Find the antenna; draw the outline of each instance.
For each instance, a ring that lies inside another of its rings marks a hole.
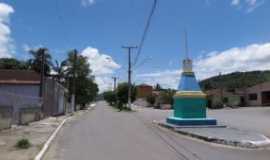
[[[187,59],[189,59],[189,55],[188,44],[188,39],[187,30],[185,29],[184,33],[185,31],[185,54]]]

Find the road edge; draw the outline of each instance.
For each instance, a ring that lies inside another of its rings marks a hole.
[[[267,137],[263,136],[265,137],[265,141],[233,141],[220,138],[211,137],[203,136],[198,134],[190,133],[192,132],[183,131],[172,126],[167,124],[158,122],[153,122],[156,124],[160,126],[168,129],[180,134],[184,135],[201,140],[205,141],[206,142],[220,144],[222,145],[236,147],[250,149],[257,149],[264,148],[270,146],[270,141]]]
[[[55,130],[43,146],[41,150],[39,152],[35,157],[34,160],[41,160],[45,154],[49,147],[52,142],[58,133],[65,123],[70,117],[68,117],[64,119],[61,123]]]

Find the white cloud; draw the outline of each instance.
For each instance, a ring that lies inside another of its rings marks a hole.
[[[240,4],[240,0],[232,0],[231,3],[232,6],[238,6]]]
[[[14,13],[14,9],[9,5],[4,3],[0,3],[0,58],[7,57],[12,57],[12,55],[14,52],[14,47],[12,43],[12,38],[10,37],[11,31],[9,26],[9,22],[10,14]]]
[[[237,47],[233,48],[220,52],[217,51],[211,52],[204,57],[199,58],[194,60],[194,70],[196,74],[198,79],[203,79],[211,77],[219,74],[220,73],[225,74],[237,71],[241,71],[264,70],[270,70],[270,41],[269,43],[259,44],[255,44],[249,45],[245,47]],[[137,81],[148,83],[153,85],[159,83],[164,87],[172,88],[176,88],[178,84],[181,71],[176,69],[177,70],[163,71],[153,73],[143,74],[138,75],[139,80]]]
[[[108,83],[111,81],[111,77],[114,72],[121,67],[121,66],[114,61],[111,56],[104,54],[100,53],[98,49],[90,47],[88,47],[84,49],[81,54],[87,57],[93,74],[96,78],[95,80],[99,86],[99,88],[101,92],[105,90],[107,90],[111,88],[111,83]]]
[[[180,77],[181,71],[180,69],[178,70],[169,70],[158,72],[150,73],[135,75],[135,81],[138,83],[145,83],[154,86],[158,83],[163,87],[166,88],[176,88],[178,84]]]
[[[88,7],[96,3],[96,1],[94,0],[81,0],[81,5],[84,7]]]
[[[246,11],[248,13],[252,12],[253,11],[257,8],[264,4],[265,0],[231,0],[231,5],[238,8],[239,10],[239,6],[240,7]]]

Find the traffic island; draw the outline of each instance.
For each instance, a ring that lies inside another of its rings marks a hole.
[[[173,114],[166,118],[166,122],[159,122],[158,124],[167,128],[169,128],[179,133],[200,139],[210,142],[228,145],[249,148],[255,148],[267,146],[270,144],[270,140],[265,136],[260,134],[227,127],[218,124],[216,119],[208,118],[206,114],[206,95],[202,91],[197,81],[194,73],[192,69],[192,60],[187,57],[183,60],[183,71],[181,75],[181,79],[178,88],[178,90],[174,96]]]
[[[269,147],[270,145],[270,139],[263,135],[255,132],[247,131],[234,128],[227,127],[223,125],[219,125],[213,126],[214,125],[204,126],[182,126],[174,125],[164,122],[156,122],[161,126],[172,130],[175,132],[195,138],[209,142],[214,143],[232,146],[237,147],[254,149],[261,148]]]

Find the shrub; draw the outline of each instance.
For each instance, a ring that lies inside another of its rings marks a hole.
[[[21,139],[17,141],[16,146],[17,148],[22,149],[28,149],[31,145],[28,139]]]
[[[161,92],[160,97],[160,103],[163,104],[169,104],[173,105],[173,99],[174,91],[168,90],[169,91],[165,91]]]
[[[103,95],[105,100],[106,101],[111,105],[117,104],[115,103],[117,102],[116,93],[113,91],[107,91],[106,93],[105,91]]]
[[[153,106],[155,103],[156,99],[155,95],[151,94],[153,95],[150,95],[146,97],[146,101],[151,105],[149,106]]]

